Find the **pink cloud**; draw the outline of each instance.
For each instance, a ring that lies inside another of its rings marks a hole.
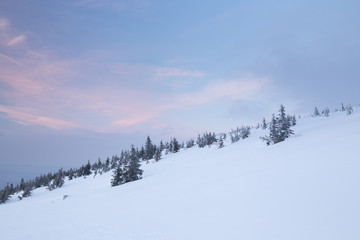
[[[21,62],[15,59],[4,54],[0,53],[0,57],[9,62],[17,65],[24,68],[26,68],[28,67]]]
[[[0,18],[0,28],[1,30],[6,29],[9,25],[9,21],[8,20],[4,18]]]
[[[76,61],[68,60],[59,61],[56,56],[28,48],[32,43],[22,47],[24,51],[20,52],[9,46],[15,46],[25,40],[25,35],[7,38],[8,50],[7,55],[0,53],[0,84],[5,87],[0,89],[0,94],[5,101],[11,103],[11,106],[0,105],[0,111],[6,114],[6,118],[23,125],[39,125],[55,129],[83,128],[99,132],[122,132],[142,126],[156,126],[150,124],[161,117],[164,112],[171,109],[182,109],[192,106],[218,100],[225,97],[233,99],[245,98],[247,94],[255,92],[263,86],[266,81],[262,79],[251,78],[228,81],[221,81],[209,84],[199,91],[182,94],[177,94],[178,89],[184,90],[190,88],[194,80],[199,79],[197,83],[199,85],[206,74],[201,71],[172,67],[142,64],[133,64],[125,63],[110,65],[102,65],[92,60],[80,60]],[[109,69],[111,76],[105,75],[101,82],[88,74],[89,66],[94,66],[98,69],[105,72]],[[155,90],[148,90],[147,86],[160,89],[164,86],[170,87],[171,91]],[[124,84],[135,80],[138,84]],[[116,78],[115,82],[112,78]]]
[[[20,124],[25,125],[39,125],[48,127],[54,129],[62,129],[73,128],[78,127],[77,124],[72,122],[60,119],[43,116],[39,115],[36,110],[28,108],[0,105],[0,112],[6,113],[8,117],[9,118],[14,121]]]
[[[26,37],[25,35],[21,35],[13,38],[9,41],[8,41],[6,45],[9,46],[13,46],[25,41]]]

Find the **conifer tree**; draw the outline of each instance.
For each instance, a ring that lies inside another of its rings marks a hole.
[[[341,111],[345,111],[346,110],[342,102],[341,104]]]
[[[219,148],[223,148],[224,146],[224,144],[222,136],[220,136],[219,143]]]
[[[84,166],[83,171],[83,176],[86,176],[91,174],[91,165],[89,160],[88,163]]]
[[[120,185],[124,183],[124,173],[122,168],[123,166],[119,164],[115,170],[114,168],[114,172],[113,177],[111,181],[111,186],[116,186]]]
[[[141,179],[142,177],[143,170],[140,169],[141,164],[137,156],[136,157],[136,152],[134,146],[132,146],[130,152],[130,161],[126,170],[126,175],[125,173],[126,178],[125,180],[126,182],[135,181]]]
[[[160,148],[157,148],[155,152],[154,158],[157,163],[161,158],[161,152]]]
[[[190,148],[194,146],[195,144],[195,143],[194,139],[191,139],[187,141],[186,144],[186,148]]]
[[[266,129],[267,128],[267,124],[265,118],[263,118],[262,123],[262,129]]]
[[[154,155],[155,151],[154,152],[154,147],[151,140],[149,136],[148,136],[146,140],[145,147],[144,156],[145,158],[143,159],[147,160],[152,159]]]
[[[30,181],[27,185],[26,183],[26,186],[25,186],[23,194],[22,193],[22,198],[25,198],[31,196],[31,192],[33,189],[33,185]]]
[[[329,108],[325,108],[324,112],[324,116],[326,117],[330,117],[329,116],[330,111]]]
[[[291,123],[289,118],[287,118],[285,113],[285,109],[283,105],[281,105],[278,116],[276,118],[273,114],[272,120],[269,127],[269,136],[261,137],[261,139],[265,141],[267,145],[274,144],[278,143],[283,141],[291,135],[294,134],[293,130],[289,127],[291,127]]]
[[[171,152],[175,153],[179,151],[180,150],[180,146],[176,138],[173,138],[171,141],[170,145],[171,151]]]
[[[317,107],[315,107],[314,112],[314,116],[316,117],[320,115],[319,111]]]

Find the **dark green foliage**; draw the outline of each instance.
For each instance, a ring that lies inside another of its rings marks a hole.
[[[170,144],[170,152],[175,153],[179,151],[180,149],[180,147],[179,143],[176,138],[172,138]]]
[[[159,148],[157,148],[155,152],[154,158],[157,163],[161,158],[161,149]]]
[[[326,108],[323,110],[323,114],[325,117],[329,117],[330,110],[328,109],[330,108]]]
[[[131,148],[130,152],[127,151],[123,152],[120,158],[120,162],[119,163],[114,171],[113,177],[111,181],[111,186],[116,186],[129,182],[138,180],[142,178],[143,169],[142,171],[140,168],[141,166],[139,157],[138,156],[136,149],[132,145]]]
[[[33,189],[32,184],[28,184],[25,188],[23,194],[22,193],[22,198],[25,198],[31,196],[31,192]]]
[[[265,119],[266,118],[263,118],[262,123],[262,129],[266,129],[267,127],[267,123]]]
[[[117,186],[123,184],[124,182],[123,166],[119,165],[118,165],[116,169],[114,170],[113,179],[111,181],[111,186]]]
[[[314,115],[312,116],[316,117],[320,115],[319,111],[317,107],[315,107],[314,111]]]
[[[219,148],[223,148],[224,146],[224,144],[222,136],[221,136],[219,140]]]
[[[283,141],[291,135],[295,133],[290,129],[291,125],[290,118],[286,117],[285,110],[284,106],[282,105],[281,104],[278,116],[276,118],[273,114],[272,120],[269,127],[269,136],[262,137],[261,139],[265,141],[267,145],[274,144],[278,143]]]
[[[232,130],[232,132],[230,132],[230,138],[232,143],[239,141],[240,139],[244,139],[248,137],[249,137],[250,133],[250,127],[248,126],[242,126],[240,129],[238,126],[236,130]]]
[[[190,148],[194,146],[195,144],[195,143],[194,139],[190,139],[190,140],[186,142],[186,148]]]
[[[196,144],[198,145],[198,147],[202,148],[206,146],[209,146],[218,141],[217,140],[215,133],[205,132],[201,137],[199,133]]]
[[[142,159],[147,160],[152,159],[154,156],[156,148],[157,147],[153,145],[151,140],[149,136],[148,136],[146,140],[144,152],[144,158]]]
[[[346,110],[342,102],[341,104],[341,111],[345,111]]]
[[[5,189],[0,190],[0,203],[5,203],[9,198],[12,193],[13,195],[11,188],[10,189],[9,184],[8,184],[3,188]]]
[[[65,176],[62,169],[58,169],[60,170],[58,172],[54,174],[54,177],[52,181],[50,183],[49,181],[48,187],[47,187],[49,191],[51,191],[57,188],[59,188],[63,186],[65,182],[64,178]]]
[[[347,114],[348,115],[352,114],[353,110],[352,106],[350,105],[349,104],[346,108]]]
[[[132,146],[130,152],[130,161],[128,165],[125,169],[126,169],[125,176],[125,182],[129,182],[141,179],[142,177],[143,170],[140,169],[141,164],[136,154],[136,152],[134,146]]]

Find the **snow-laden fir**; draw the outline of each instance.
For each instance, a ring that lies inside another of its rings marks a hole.
[[[66,180],[63,187],[49,192],[45,187],[34,190],[31,197],[18,201],[16,195],[4,204],[0,205],[0,238],[5,240],[20,239],[54,240],[59,239],[132,239],[136,240],[245,239],[304,240],[317,239],[360,239],[360,158],[359,154],[360,118],[360,108],[355,108],[353,114],[347,116],[345,112],[330,113],[330,117],[301,118],[293,129],[295,134],[285,141],[268,147],[260,138],[268,133],[267,130],[253,129],[249,138],[231,144],[228,138],[224,142],[225,147],[219,149],[217,145],[204,148],[181,149],[179,153],[166,155],[157,163],[143,164],[143,179],[114,187],[110,187],[112,171],[100,176]]]

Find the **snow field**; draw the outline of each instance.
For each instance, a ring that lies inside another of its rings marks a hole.
[[[260,129],[251,131],[250,137],[233,144],[226,142],[224,148],[218,150],[215,146],[182,150],[178,153],[164,156],[158,163],[143,164],[143,179],[115,187],[110,187],[111,172],[96,177],[80,178],[65,182],[64,187],[49,192],[44,188],[36,189],[31,197],[20,201],[13,199],[8,203],[0,205],[0,225],[1,239],[121,239],[142,240],[239,239],[302,239],[360,239],[360,173],[359,141],[360,129],[360,118],[359,109],[355,108],[353,114],[347,117],[345,112],[332,113],[329,118],[305,118],[298,120],[298,125],[294,127],[295,135],[284,142],[274,145],[268,146],[258,138],[269,133]],[[63,200],[64,195],[70,196]]]

